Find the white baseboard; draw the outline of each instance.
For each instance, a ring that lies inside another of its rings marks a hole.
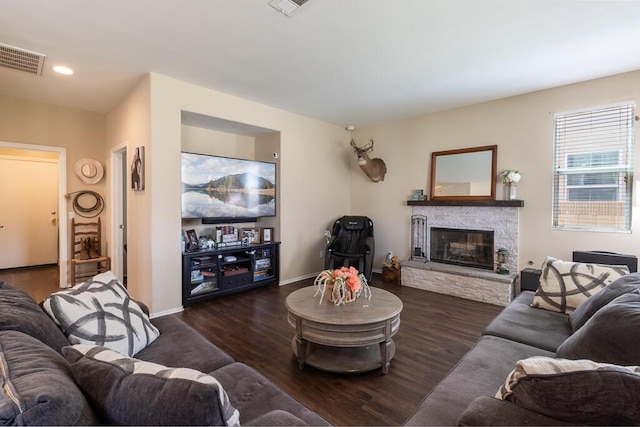
[[[318,271],[319,272],[311,273],[306,275],[300,276],[282,281],[279,282],[279,286],[287,285],[290,284],[303,280],[316,277],[320,272]],[[381,269],[377,269],[373,268],[371,272],[382,274],[382,270]]]
[[[315,272],[317,273],[312,273],[305,275],[285,280],[283,280],[279,282],[279,286],[287,285],[290,284],[303,280],[316,277],[319,273],[320,272]]]
[[[154,319],[152,318],[160,317],[177,313],[184,311],[184,307],[180,306],[182,307],[178,307],[163,311],[155,313],[150,313],[150,318]]]

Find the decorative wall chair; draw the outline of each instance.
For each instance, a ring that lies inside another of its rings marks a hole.
[[[73,218],[71,224],[73,255],[71,260],[70,277],[71,285],[74,286],[80,279],[84,279],[109,270],[111,269],[111,262],[110,257],[102,255],[101,222],[99,216],[96,221],[88,222],[77,222]]]

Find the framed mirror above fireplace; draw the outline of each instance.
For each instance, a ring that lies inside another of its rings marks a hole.
[[[452,150],[433,152],[431,162],[431,186],[430,191],[432,200],[495,200],[496,190],[497,145],[493,145]]]

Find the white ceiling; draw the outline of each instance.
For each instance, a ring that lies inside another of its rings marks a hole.
[[[154,72],[341,126],[359,126],[388,121],[640,69],[640,1],[486,0],[310,0],[288,18],[269,6],[267,0],[0,0],[0,42],[47,55],[43,77],[0,68],[0,94],[20,97],[105,113],[125,95],[145,72]],[[59,63],[70,65],[76,72],[71,78],[54,74],[49,67]]]

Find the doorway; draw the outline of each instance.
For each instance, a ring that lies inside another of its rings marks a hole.
[[[126,286],[127,282],[127,174],[127,144],[126,142],[113,148],[111,152],[111,165],[112,169],[111,174],[112,180],[111,187],[113,190],[112,213],[111,240],[113,242],[112,251],[112,270],[118,279]]]
[[[6,142],[0,140],[0,153],[2,153],[7,166],[11,168],[13,174],[18,173],[15,168],[22,165],[29,168],[26,174],[33,174],[34,166],[38,171],[41,166],[50,176],[47,180],[52,180],[58,185],[52,185],[47,191],[47,203],[54,206],[48,206],[44,212],[40,214],[38,221],[43,223],[48,232],[53,228],[58,230],[54,235],[55,243],[46,246],[52,246],[43,252],[36,243],[33,250],[25,251],[33,254],[23,260],[18,259],[11,262],[27,264],[21,266],[56,263],[58,268],[59,287],[67,287],[67,282],[68,244],[67,240],[66,201],[64,197],[66,193],[66,148]],[[38,242],[38,237],[28,237],[31,226],[26,224],[27,216],[19,216],[11,220],[14,227],[20,229],[20,240],[29,240],[30,245],[33,241]],[[20,193],[28,198],[27,203],[37,200],[37,190],[23,190],[9,197],[19,197]],[[2,182],[13,182],[12,189],[21,187],[27,183],[17,182],[14,176],[12,180]],[[49,193],[53,191],[57,191],[54,197]],[[40,159],[36,161],[28,161],[32,159]],[[2,186],[6,189],[10,186]]]
[[[19,156],[9,156],[0,154],[0,188],[0,200],[5,201],[0,217],[0,251],[3,255],[0,259],[0,269],[18,268],[57,264],[58,260],[57,193],[57,158],[47,158]]]

